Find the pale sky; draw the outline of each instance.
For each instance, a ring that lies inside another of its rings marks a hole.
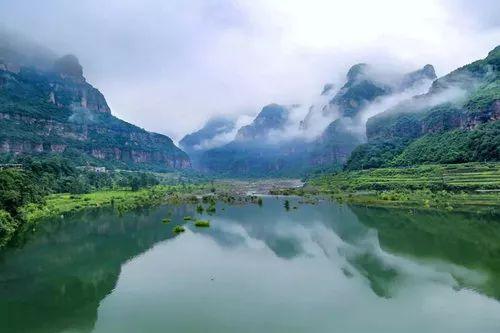
[[[274,102],[284,104],[305,103],[321,92],[324,82],[339,82],[353,63],[366,62],[412,70],[431,62],[440,76],[457,67],[483,57],[500,42],[500,1],[496,0],[351,0],[347,1],[323,0],[99,0],[0,0],[0,22],[7,28],[21,33],[53,50],[58,54],[73,53],[79,57],[87,80],[104,93],[115,115],[146,129],[166,134],[178,141],[185,134],[198,128],[211,116],[222,114],[256,114],[264,105]]]

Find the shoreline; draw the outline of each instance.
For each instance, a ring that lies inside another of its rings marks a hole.
[[[314,204],[319,197],[340,204],[344,203],[356,206],[443,212],[452,212],[486,214],[500,214],[500,193],[495,191],[467,192],[432,191],[428,189],[416,190],[403,189],[350,191],[307,183],[302,187],[283,188],[273,186],[272,181],[266,180],[263,188],[260,181],[253,182],[221,180],[213,183],[209,183],[182,185],[159,185],[134,191],[130,189],[107,189],[84,194],[70,194],[66,193],[52,194],[46,197],[43,203],[39,204],[31,203],[21,207],[15,230],[0,240],[0,248],[6,245],[14,235],[24,229],[28,229],[35,225],[42,220],[88,209],[104,207],[114,207],[119,214],[126,211],[141,207],[156,206],[164,204],[191,204],[223,202],[234,204],[258,203],[258,196],[288,196],[292,195],[304,198],[302,204]],[[265,188],[267,194],[262,191],[249,191],[248,189]],[[287,184],[281,180],[280,184]]]

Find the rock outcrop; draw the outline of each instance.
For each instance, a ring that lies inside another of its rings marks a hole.
[[[19,71],[10,71],[6,66],[0,67],[0,153],[23,154],[56,153],[110,163],[123,167],[182,169],[190,167],[190,159],[183,151],[176,147],[169,137],[156,133],[152,133],[114,117],[102,93],[84,80],[82,68],[76,56],[68,55],[55,60],[53,66],[47,70],[31,67],[20,67]]]
[[[272,130],[282,130],[285,126],[288,120],[289,112],[288,107],[276,104],[271,104],[264,107],[251,124],[241,127],[236,134],[236,141],[246,141],[260,139],[266,139]]]
[[[354,169],[362,165],[366,167],[379,167],[391,163],[405,165],[409,163],[448,163],[493,160],[497,160],[500,134],[498,123],[500,119],[500,47],[495,47],[486,58],[461,67],[434,81],[428,92],[405,101],[394,107],[369,119],[366,126],[367,144],[357,148],[346,167]]]

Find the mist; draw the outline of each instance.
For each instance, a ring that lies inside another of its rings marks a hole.
[[[433,64],[440,76],[461,65],[483,57],[500,39],[499,2],[483,0],[473,6],[464,1],[439,0],[405,1],[386,0],[378,1],[272,1],[174,0],[170,1],[148,0],[137,2],[116,0],[106,1],[90,0],[83,2],[64,0],[33,1],[25,0],[5,0],[0,3],[0,20],[4,28],[33,40],[58,56],[68,53],[78,55],[87,81],[104,93],[114,115],[142,127],[171,136],[175,140],[199,128],[211,117],[223,114],[235,116],[253,114],[269,103],[312,105],[311,101],[325,83],[340,81],[351,64],[362,62],[412,69],[427,63]]]

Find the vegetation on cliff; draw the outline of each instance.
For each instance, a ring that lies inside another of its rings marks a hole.
[[[186,168],[190,166],[189,158],[185,153],[175,146],[170,138],[160,134],[148,132],[113,116],[102,93],[85,81],[82,69],[76,57],[69,55],[56,60],[53,67],[43,70],[33,67],[22,67],[15,72],[0,68],[0,153],[23,154],[58,153],[67,157],[86,161],[101,165],[111,165],[122,168],[136,168],[166,170]]]
[[[500,131],[500,46],[489,53],[486,58],[462,67],[435,81],[427,94],[409,100],[368,120],[366,131],[369,143],[359,146],[354,150],[347,163],[346,168],[351,170],[381,167],[430,163],[459,163],[477,161],[499,161]]]

